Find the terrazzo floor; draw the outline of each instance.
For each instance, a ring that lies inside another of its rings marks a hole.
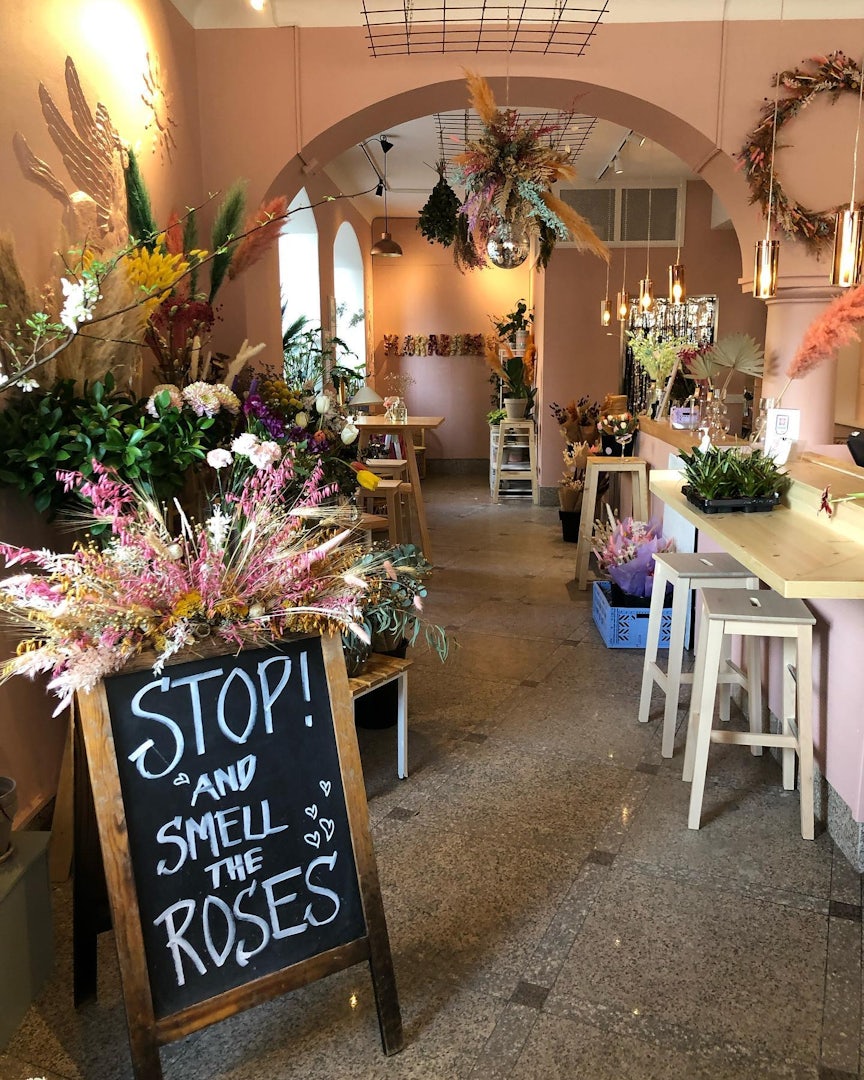
[[[405,1029],[405,1049],[389,1059],[382,1054],[367,968],[363,964],[198,1033],[161,1051],[165,1080],[572,1080],[736,1080],[858,1077],[861,1043],[861,881],[823,832],[812,844],[799,839],[797,794],[782,792],[779,767],[738,747],[712,747],[702,830],[686,829],[688,787],[680,781],[681,742],[672,761],[660,759],[658,698],[650,725],[636,723],[641,653],[605,649],[591,619],[589,594],[572,590],[576,546],[562,543],[556,510],[513,502],[492,506],[481,478],[439,478],[425,484],[436,565],[426,614],[447,627],[460,644],[447,664],[416,648],[409,681],[409,778],[396,779],[395,729],[359,731],[376,852]],[[113,936],[101,935],[98,1001],[75,1012],[71,1000],[70,893],[67,885],[55,889],[55,973],[0,1059],[0,1080],[132,1080]]]

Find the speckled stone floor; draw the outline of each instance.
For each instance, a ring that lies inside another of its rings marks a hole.
[[[395,729],[359,731],[378,863],[405,1026],[405,1049],[390,1059],[381,1053],[368,970],[359,966],[198,1033],[161,1051],[166,1080],[498,1080],[736,1080],[858,1077],[861,1041],[861,881],[824,833],[811,844],[799,839],[797,795],[782,792],[778,766],[736,747],[712,747],[702,830],[686,829],[687,786],[680,781],[681,744],[671,762],[660,758],[657,699],[649,726],[636,723],[641,653],[605,649],[591,619],[589,597],[572,590],[576,546],[562,543],[556,510],[513,502],[492,506],[480,478],[437,478],[426,484],[436,564],[427,614],[450,629],[460,645],[447,665],[417,649],[410,677],[409,779],[396,779]],[[0,1059],[0,1080],[129,1080],[132,1076],[112,937],[101,937],[99,1001],[76,1012],[71,1005],[69,889],[56,889],[57,964],[52,979]]]

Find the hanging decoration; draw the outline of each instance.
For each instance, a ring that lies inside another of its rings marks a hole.
[[[483,77],[469,72],[467,82],[472,105],[485,127],[477,140],[467,140],[464,152],[454,158],[454,182],[465,186],[465,197],[461,208],[466,218],[471,243],[478,258],[482,260],[518,237],[536,238],[538,245],[537,266],[546,267],[557,241],[570,241],[580,250],[589,251],[608,262],[610,253],[585,218],[551,193],[552,185],[563,179],[574,179],[570,148],[550,145],[549,136],[562,132],[563,124],[541,124],[521,119],[516,109],[498,109],[489,84]]]
[[[834,238],[836,207],[826,211],[813,211],[802,206],[785,193],[774,169],[772,147],[776,133],[821,93],[827,91],[833,103],[843,91],[858,94],[861,83],[861,67],[839,50],[824,57],[814,57],[802,62],[802,67],[780,72],[771,85],[782,86],[789,93],[776,104],[776,123],[774,101],[766,99],[761,109],[761,119],[755,128],[750,132],[738,157],[742,164],[751,192],[751,202],[758,202],[766,216],[773,197],[773,213],[778,224],[786,234],[811,246],[818,246]]]
[[[439,178],[426,203],[419,213],[417,227],[427,241],[440,244],[444,247],[450,247],[456,239],[458,228],[457,218],[460,208],[459,200],[445,176],[446,162],[442,159],[437,162],[435,167]]]
[[[787,371],[788,380],[801,379],[825,360],[831,358],[842,347],[853,342],[859,337],[864,317],[864,284],[846,291],[829,304],[807,329]]]

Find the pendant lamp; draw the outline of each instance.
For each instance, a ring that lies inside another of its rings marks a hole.
[[[669,299],[670,303],[677,306],[682,304],[686,299],[686,294],[685,271],[684,265],[679,262],[680,254],[680,247],[676,256],[676,262],[669,266]]]
[[[389,231],[387,170],[387,155],[394,145],[386,137],[382,135],[380,139],[384,162],[383,185],[385,220],[385,229],[380,238],[371,248],[371,254],[389,257],[401,257],[403,252],[399,244],[393,240]]]
[[[775,76],[775,93],[773,115],[771,158],[769,177],[769,195],[765,239],[756,242],[755,249],[753,296],[760,299],[770,299],[776,295],[779,260],[779,241],[771,239],[774,190],[773,182],[780,79],[779,69]],[[780,2],[780,24],[783,19],[783,0]]]
[[[649,185],[648,194],[648,208],[646,254],[646,270],[645,277],[639,282],[639,308],[642,313],[652,310],[654,306],[653,282],[650,276],[650,251],[652,215],[652,189]]]
[[[862,280],[862,262],[864,262],[864,210],[855,207],[855,191],[857,176],[857,165],[861,118],[862,93],[864,93],[864,76],[859,81],[859,100],[853,158],[852,187],[849,208],[838,213],[836,220],[831,280],[832,285],[847,288],[859,285]]]

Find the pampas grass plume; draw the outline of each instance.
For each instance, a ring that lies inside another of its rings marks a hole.
[[[845,292],[831,303],[809,327],[787,371],[788,379],[797,379],[805,376],[823,361],[834,355],[838,349],[859,337],[858,325],[864,320],[864,284]]]

